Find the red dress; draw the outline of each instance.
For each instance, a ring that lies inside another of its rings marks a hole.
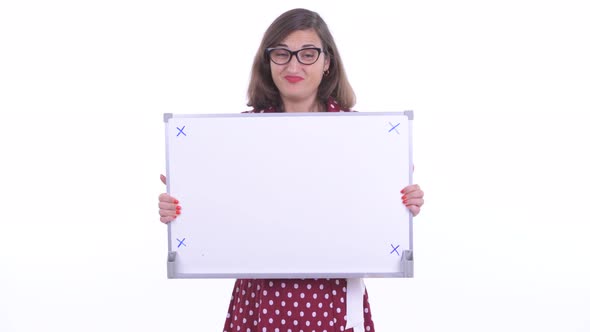
[[[352,328],[346,329],[347,279],[237,279],[234,287],[223,332],[333,332],[340,331],[353,332]],[[368,299],[368,295],[365,289],[363,298],[364,316],[364,331],[374,331]],[[342,110],[334,100],[330,98],[327,105],[327,112],[349,111]],[[274,107],[262,110],[254,110],[246,113],[257,113],[276,112]]]

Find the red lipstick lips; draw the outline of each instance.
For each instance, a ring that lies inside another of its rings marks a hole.
[[[303,80],[303,78],[298,76],[285,76],[285,79],[291,83],[296,83]]]

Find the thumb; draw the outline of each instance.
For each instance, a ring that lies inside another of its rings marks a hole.
[[[160,179],[162,182],[162,183],[166,185],[166,176],[165,176],[162,174],[160,174]]]

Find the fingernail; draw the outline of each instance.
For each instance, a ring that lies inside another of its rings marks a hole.
[[[407,197],[405,194],[403,197],[402,195],[402,200],[404,200],[404,202],[407,198]]]
[[[178,216],[173,216],[173,219],[176,219],[177,217]]]
[[[176,214],[179,215],[180,213],[179,209],[178,211],[177,209]]]
[[[176,207],[176,210],[180,210],[181,208],[180,204],[179,206],[178,204]]]
[[[180,202],[178,200],[174,200],[174,204],[178,204]]]

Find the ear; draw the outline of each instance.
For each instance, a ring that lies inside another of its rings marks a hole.
[[[324,54],[324,63],[323,72],[325,72],[330,69],[330,56],[327,56],[325,52]]]

